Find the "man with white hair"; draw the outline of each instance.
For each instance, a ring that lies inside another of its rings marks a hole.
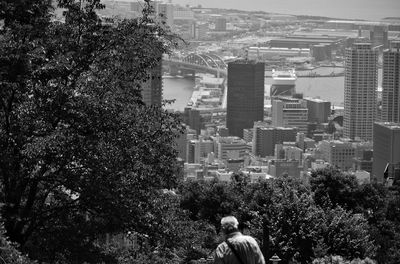
[[[262,253],[255,239],[249,236],[243,235],[238,229],[239,224],[237,219],[233,216],[228,216],[221,219],[221,225],[222,231],[225,236],[225,241],[218,246],[216,250],[214,264],[266,264]]]

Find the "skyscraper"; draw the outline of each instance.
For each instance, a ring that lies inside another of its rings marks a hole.
[[[383,52],[383,68],[382,91],[382,122],[395,122],[400,123],[400,41],[396,41],[391,43],[391,47]]]
[[[243,137],[243,129],[248,128],[252,128],[254,121],[263,121],[264,101],[264,80],[265,70],[264,63],[260,63],[248,60],[241,60],[239,61],[228,63],[228,75],[227,108],[227,127],[229,130],[230,135]]]
[[[351,47],[346,49],[345,72],[344,111],[344,137],[353,139],[358,138],[364,140],[372,140],[373,132],[373,122],[375,121],[376,111],[376,97],[377,79],[378,71],[377,66],[378,52],[376,49],[372,49],[370,43],[354,43]]]

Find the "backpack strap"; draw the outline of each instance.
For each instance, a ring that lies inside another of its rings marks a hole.
[[[225,241],[228,246],[231,250],[235,256],[239,261],[241,264],[245,264],[240,257],[237,251],[234,247],[232,243],[228,241],[230,240],[226,239]]]

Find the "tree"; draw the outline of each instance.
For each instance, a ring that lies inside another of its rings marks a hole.
[[[234,184],[230,184],[223,182],[215,181],[209,182],[199,181],[197,182],[185,182],[180,185],[179,192],[182,198],[181,203],[181,207],[189,212],[192,220],[203,220],[213,225],[216,229],[220,229],[220,221],[222,217],[229,215],[235,215],[238,213],[238,209],[242,203],[240,194],[235,191]]]
[[[5,230],[3,225],[1,222],[0,227],[0,259],[2,263],[13,264],[32,264],[36,263],[32,261],[25,256],[20,253],[15,247],[7,238],[5,234]]]
[[[343,258],[344,257],[338,256],[327,256],[323,258],[316,259],[311,263],[316,264],[375,264],[376,262],[368,258],[362,260],[360,259],[355,259],[351,261],[348,261]]]
[[[339,255],[348,259],[362,258],[369,257],[374,257],[376,249],[370,233],[368,224],[365,218],[360,214],[352,214],[351,212],[347,211],[340,207],[337,207],[332,209],[327,209],[321,217],[321,220],[319,228],[319,236],[324,240],[322,240],[325,246],[319,248],[325,248],[325,250],[321,250],[318,257],[322,257],[326,255]]]
[[[151,244],[155,245],[162,233],[159,225],[151,225],[151,212],[155,210],[153,202],[160,194],[160,189],[173,187],[177,184],[176,171],[176,153],[173,148],[174,140],[181,127],[176,116],[157,106],[147,106],[142,102],[140,93],[141,85],[148,77],[148,71],[160,62],[160,56],[176,44],[176,38],[151,19],[151,8],[148,0],[142,17],[135,20],[116,21],[112,24],[102,23],[95,10],[102,7],[100,0],[77,1],[73,0],[59,0],[59,6],[66,9],[65,23],[51,22],[51,1],[16,1],[2,0],[0,18],[6,22],[0,36],[0,150],[0,180],[2,211],[7,235],[34,258],[49,262],[81,263],[85,261],[95,263],[105,259],[110,264],[113,260],[102,253],[103,247],[96,242],[101,234],[131,230],[150,235]]]
[[[264,253],[268,258],[276,253],[282,258],[284,264],[292,261],[300,263],[310,263],[314,258],[324,256],[328,254],[340,254],[351,259],[359,257],[373,257],[375,252],[372,239],[368,227],[368,222],[360,215],[354,214],[339,207],[323,209],[315,203],[313,193],[302,183],[291,178],[260,182],[250,186],[244,200],[248,207],[244,209],[249,212],[250,233],[264,243],[263,248],[267,249]]]
[[[189,261],[207,257],[217,245],[215,228],[205,221],[193,221],[187,216],[187,212],[179,208],[180,197],[175,194],[165,193],[154,201],[154,210],[148,211],[151,216],[149,220],[149,225],[158,226],[162,233],[156,233],[151,236],[156,236],[156,245],[152,246],[148,244],[139,248],[123,248],[122,252],[114,251],[120,263],[188,263]],[[155,228],[149,228],[150,230]],[[152,242],[146,239],[150,243]]]
[[[358,185],[357,181],[353,175],[342,173],[339,169],[332,167],[322,169],[314,170],[311,174],[310,181],[311,189],[314,193],[314,198],[316,203],[321,206],[326,207],[332,207],[341,206],[347,209],[353,209],[357,206],[356,195],[358,189]]]
[[[247,184],[239,174],[230,184],[217,182],[186,182],[179,192],[182,196],[181,206],[195,213],[190,216],[197,220],[201,218],[218,227],[220,217],[226,214],[236,215],[245,232],[256,238],[260,243],[266,258],[270,258],[276,252],[285,263],[311,263],[313,259],[329,255],[340,255],[348,259],[373,257],[375,252],[367,221],[362,215],[355,214],[340,207],[324,208],[318,206],[314,200],[314,196],[310,189],[299,181],[290,177],[278,179],[261,181],[256,183]]]
[[[371,233],[374,237],[378,248],[376,257],[377,263],[398,263],[400,259],[400,189],[396,186],[388,189],[383,189],[383,193],[379,196],[382,201],[379,205],[378,209],[373,211],[370,218],[370,225]]]

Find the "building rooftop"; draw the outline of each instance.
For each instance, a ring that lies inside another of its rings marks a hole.
[[[392,130],[400,130],[400,123],[388,122],[376,122],[376,124],[378,124],[382,126],[384,126]]]
[[[325,43],[330,44],[336,42],[337,40],[322,38],[282,38],[280,39],[274,39],[270,41],[273,42],[303,42],[320,43]]]
[[[320,103],[324,102],[328,102],[330,101],[323,100],[319,98],[315,98],[305,97],[307,98],[303,98],[306,100]]]

